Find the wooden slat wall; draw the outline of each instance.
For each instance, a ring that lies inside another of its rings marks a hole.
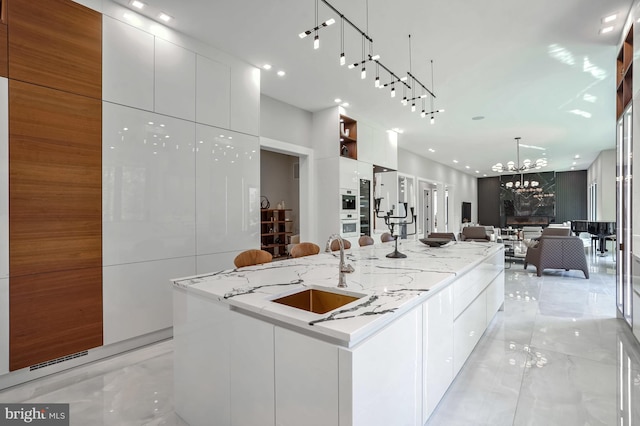
[[[0,0],[0,77],[8,77],[8,57],[7,52],[8,48],[7,31],[7,27],[5,22],[6,16],[6,10],[7,4],[6,0]]]
[[[491,225],[497,227],[501,227],[502,226],[500,218],[500,177],[489,177],[487,178],[480,178],[477,180],[478,196],[478,223],[484,225]]]
[[[102,345],[102,269],[101,176],[102,172],[101,49],[101,15],[69,0],[10,0],[7,16],[8,37],[9,107],[9,235],[10,371]]]
[[[587,170],[580,171],[560,172],[556,173],[556,222],[559,223],[572,220],[587,220]]]

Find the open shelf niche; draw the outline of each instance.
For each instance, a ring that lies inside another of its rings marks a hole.
[[[621,47],[617,59],[617,74],[616,85],[617,89],[616,104],[616,117],[619,118],[631,100],[633,95],[632,89],[633,63],[633,27],[632,25]]]
[[[340,143],[339,147],[341,156],[357,160],[357,121],[344,115],[340,115],[339,139]]]

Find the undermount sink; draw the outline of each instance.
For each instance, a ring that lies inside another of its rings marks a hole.
[[[365,295],[358,294],[350,294],[334,292],[312,288],[300,291],[292,294],[277,298],[272,300],[274,302],[310,312],[321,314],[328,312],[341,307],[359,299]]]

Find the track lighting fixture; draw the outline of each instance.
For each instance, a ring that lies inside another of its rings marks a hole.
[[[367,79],[367,71],[366,66],[367,62],[375,62],[375,74],[374,87],[383,89],[390,86],[390,98],[396,97],[396,84],[401,84],[403,90],[402,105],[405,106],[411,103],[411,112],[417,111],[416,100],[422,99],[422,107],[420,115],[423,119],[429,115],[432,125],[435,120],[434,115],[445,110],[434,110],[433,103],[436,97],[433,90],[433,61],[431,61],[432,73],[432,89],[428,89],[412,72],[412,60],[411,35],[409,35],[409,70],[404,77],[400,77],[379,61],[381,56],[373,54],[373,40],[368,34],[368,0],[366,2],[366,32],[362,30],[326,0],[315,0],[315,27],[299,34],[299,38],[304,38],[314,33],[314,49],[320,48],[319,30],[335,23],[335,19],[331,18],[318,24],[318,5],[320,1],[340,18],[340,47],[339,62],[340,66],[346,65],[344,24],[347,24],[361,36],[361,61],[348,63],[348,69],[360,68],[360,79]],[[390,75],[390,81],[383,84],[380,77],[380,67]],[[430,97],[431,105],[431,112],[426,112],[425,101],[426,97]],[[416,95],[416,91],[421,91],[420,95]],[[407,88],[410,92],[407,97]]]
[[[301,38],[302,39],[323,28],[331,25],[335,23],[335,20],[332,18],[325,21],[319,25],[309,30],[303,32],[299,34],[299,38]]]

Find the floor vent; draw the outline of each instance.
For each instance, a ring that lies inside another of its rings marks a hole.
[[[84,351],[58,358],[30,366],[30,371],[32,371],[45,367],[67,361],[84,356],[88,355],[88,351]]]

